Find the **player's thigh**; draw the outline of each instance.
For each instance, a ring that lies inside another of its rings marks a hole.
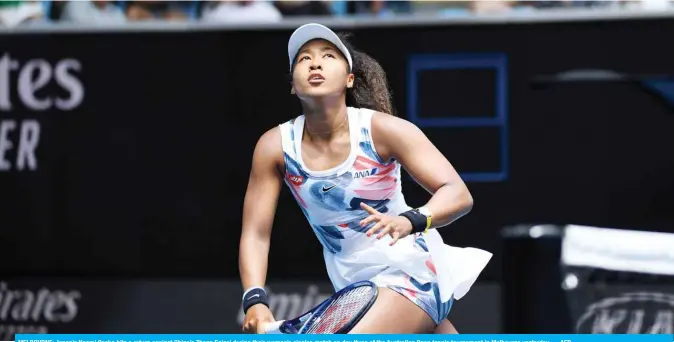
[[[451,322],[447,319],[444,319],[437,327],[434,332],[434,334],[458,334],[458,332]]]
[[[411,301],[400,294],[388,288],[379,288],[379,294],[374,304],[361,320],[350,332],[350,334],[409,334],[432,333],[436,327],[435,323],[427,313]]]

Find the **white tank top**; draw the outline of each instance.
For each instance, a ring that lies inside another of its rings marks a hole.
[[[396,215],[411,209],[406,203],[402,193],[400,164],[395,160],[383,161],[376,151],[371,133],[372,110],[348,107],[347,111],[350,137],[350,154],[341,164],[331,169],[318,171],[308,169],[302,159],[302,141],[305,119],[303,115],[280,125],[285,166],[285,181],[324,248],[324,256],[329,277],[336,291],[356,281],[372,279],[384,271],[399,270],[424,282],[435,281],[439,283],[443,302],[447,302],[452,295],[459,300],[470,287],[491,257],[491,253],[471,248],[458,248],[445,245],[439,233],[434,229],[423,235],[428,247],[428,253],[414,247],[414,235],[407,236],[394,245],[389,247],[390,235],[378,241],[375,237],[368,237],[364,234],[371,226],[361,227],[359,222],[370,214],[359,207],[362,201],[383,213]],[[431,256],[437,270],[437,275],[428,275],[426,263]]]
[[[318,171],[308,169],[302,159],[302,139],[305,120],[303,115],[281,125],[283,147],[286,170],[285,181],[325,249],[332,253],[350,253],[356,248],[361,249],[370,239],[365,236],[366,229],[358,224],[369,214],[360,208],[360,203],[364,202],[379,211],[396,215],[409,209],[401,191],[401,175],[399,163],[395,160],[383,161],[376,151],[371,134],[371,119],[373,111],[366,109],[358,109],[349,107],[347,111],[351,146],[349,156],[339,165],[331,169]]]

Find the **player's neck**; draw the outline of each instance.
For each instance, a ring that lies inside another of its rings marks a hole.
[[[327,139],[344,129],[348,129],[347,120],[347,107],[344,101],[329,105],[321,104],[303,105],[305,117],[305,128],[311,136],[312,138]]]

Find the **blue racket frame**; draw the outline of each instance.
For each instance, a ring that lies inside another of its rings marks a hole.
[[[354,289],[365,286],[371,287],[373,289],[374,293],[369,302],[363,309],[346,324],[334,334],[344,334],[349,332],[362,318],[370,309],[378,296],[378,288],[372,281],[361,281],[352,284],[344,288],[325,300],[314,308],[294,319],[288,320],[282,323],[278,330],[285,334],[304,334],[312,325],[316,320],[320,318],[330,304],[341,295]]]

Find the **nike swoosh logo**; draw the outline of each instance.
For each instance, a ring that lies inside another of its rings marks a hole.
[[[259,294],[255,294],[247,298],[247,300],[251,300],[253,298],[261,296]]]
[[[333,185],[327,188],[324,186],[323,185],[322,190],[323,192],[327,192],[331,190],[337,186],[338,185]]]

